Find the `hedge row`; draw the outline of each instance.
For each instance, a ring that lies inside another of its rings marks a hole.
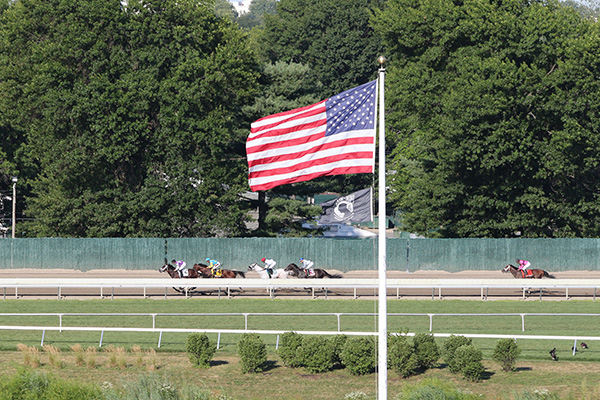
[[[375,371],[377,364],[377,341],[372,337],[363,337],[349,338],[344,335],[337,335],[329,338],[315,335],[301,335],[295,332],[287,332],[282,335],[278,353],[284,365],[291,368],[304,368],[311,373],[321,373],[337,368],[345,368],[353,375],[365,375]],[[388,335],[388,367],[404,378],[427,370],[438,365],[439,359],[443,358],[451,373],[462,374],[466,380],[481,381],[485,371],[482,361],[482,352],[472,344],[472,340],[461,335],[453,335],[446,339],[440,349],[431,334],[416,333],[411,342],[407,336],[399,334]],[[248,333],[242,335],[237,347],[243,372],[248,373],[264,371],[267,359],[266,346],[258,334]],[[193,365],[208,367],[216,346],[211,344],[205,334],[193,334],[188,337],[187,350]],[[500,363],[503,370],[508,371],[513,370],[520,351],[515,341],[508,339],[500,339],[497,344],[493,358]]]

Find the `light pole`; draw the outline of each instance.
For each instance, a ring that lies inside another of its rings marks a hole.
[[[16,188],[17,178],[18,177],[14,176],[12,178],[13,186],[12,207],[12,237],[14,240],[15,236],[16,214]]]

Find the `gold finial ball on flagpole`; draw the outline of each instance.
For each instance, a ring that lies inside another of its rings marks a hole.
[[[383,67],[383,65],[387,60],[385,56],[380,56],[378,57],[378,61]]]

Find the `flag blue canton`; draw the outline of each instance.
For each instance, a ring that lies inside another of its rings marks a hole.
[[[375,119],[376,80],[346,91],[329,98],[326,102],[327,118],[326,136],[348,131],[374,129]]]

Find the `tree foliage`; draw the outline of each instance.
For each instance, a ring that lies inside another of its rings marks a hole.
[[[264,23],[264,16],[267,14],[276,14],[276,5],[279,0],[253,0],[250,4],[249,8],[249,12],[241,15],[237,18],[237,22],[242,28],[247,29],[251,29],[257,27],[261,27]]]
[[[387,82],[389,141],[393,156],[393,167],[397,172],[391,181],[395,207],[403,210],[406,229],[429,236],[456,237],[598,237],[600,233],[600,161],[599,80],[600,66],[594,56],[600,48],[599,26],[579,17],[573,9],[552,1],[522,0],[491,1],[413,0],[389,0],[384,10],[376,13],[373,23],[383,38],[391,60]]]
[[[233,21],[238,18],[238,14],[234,7],[232,3],[227,0],[215,0],[215,14],[220,17],[227,17]]]
[[[27,182],[31,189],[27,212],[34,220],[27,227],[31,236],[131,236],[206,236],[237,235],[245,232],[246,210],[238,195],[246,188],[243,142],[246,132],[241,106],[255,95],[258,68],[240,30],[226,19],[215,16],[214,4],[183,0],[128,1],[125,5],[117,0],[23,0],[12,4],[3,14],[0,23],[0,127],[25,139],[18,151],[23,155],[23,170],[30,171]]]
[[[280,0],[277,5],[277,14],[265,15],[263,43],[263,52],[271,62],[282,61],[306,64],[324,86],[318,97],[325,98],[367,82],[375,78],[377,65],[376,61],[382,49],[379,40],[369,25],[370,9],[379,6],[380,1],[376,0],[365,1],[361,0]]]
[[[319,234],[321,230],[314,228],[306,228],[302,226],[305,221],[312,221],[321,214],[322,208],[308,204],[304,201],[279,197],[275,197],[269,200],[267,213],[264,225],[256,234],[262,236],[302,237]]]
[[[7,193],[11,176],[19,176],[18,210],[30,221],[19,224],[19,231],[31,236],[100,237],[198,237],[247,235],[248,203],[239,197],[248,187],[244,144],[252,119],[316,102],[375,78],[376,58],[386,49],[388,75],[386,93],[391,201],[403,214],[404,229],[434,237],[600,237],[600,119],[600,63],[600,25],[595,22],[599,12],[590,1],[526,0],[319,0],[253,0],[249,37],[237,26],[231,5],[224,1],[160,0],[20,0],[0,2],[0,165],[0,191]],[[372,175],[360,174],[321,178],[270,190],[272,205],[260,235],[306,235],[300,220],[315,217],[320,210],[287,200],[324,191],[346,194],[373,184]],[[260,69],[257,60],[268,60]]]

